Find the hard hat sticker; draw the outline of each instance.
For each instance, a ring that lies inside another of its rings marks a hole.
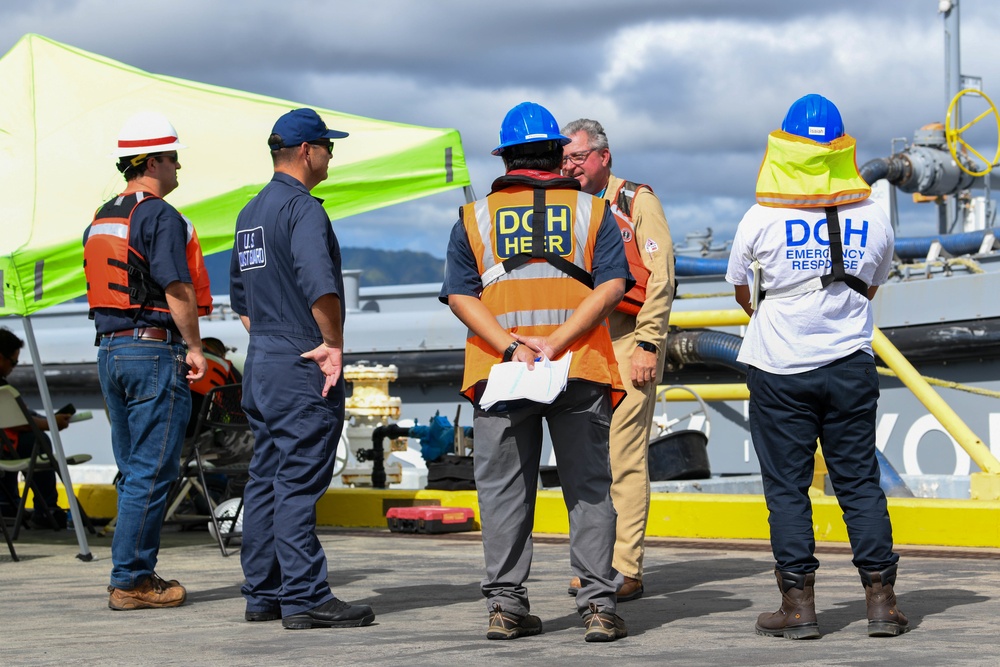
[[[236,249],[241,272],[266,267],[266,255],[262,226],[247,230],[238,230],[236,238]]]
[[[824,136],[826,132],[826,127],[809,126],[808,131],[809,135],[813,135]]]
[[[507,259],[516,255],[532,252],[532,232],[533,206],[517,206],[498,209],[495,213],[494,222],[495,255],[501,259]],[[566,205],[546,205],[545,251],[565,257],[571,257],[573,253],[572,214],[570,207]]]

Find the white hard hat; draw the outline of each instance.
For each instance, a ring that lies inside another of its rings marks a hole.
[[[186,146],[179,143],[176,130],[163,114],[151,111],[144,111],[131,116],[124,124],[118,136],[117,147],[112,156],[119,158],[155,153],[185,148]]]

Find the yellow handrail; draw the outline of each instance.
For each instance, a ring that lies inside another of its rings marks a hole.
[[[1000,473],[1000,463],[981,440],[927,382],[922,378],[920,374],[879,329],[875,328],[873,340],[873,348],[876,353],[896,374],[898,378],[920,401],[985,473]]]
[[[1000,461],[990,451],[982,441],[941,397],[877,327],[874,332],[873,347],[875,352],[969,455],[983,472],[1000,475]],[[746,325],[750,318],[740,309],[724,310],[671,312],[670,324],[683,328]],[[708,401],[732,400],[746,400],[749,394],[744,385],[728,384],[724,385],[687,385]],[[686,392],[675,390],[666,393],[665,399],[673,401],[691,399]]]

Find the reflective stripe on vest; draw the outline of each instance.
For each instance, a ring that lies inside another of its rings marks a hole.
[[[535,259],[510,271],[491,276],[490,282],[484,285],[480,298],[502,328],[526,336],[547,336],[563,324],[592,290],[543,259]],[[462,207],[462,219],[480,274],[485,275],[518,251],[530,251],[533,191],[530,187],[514,186]],[[605,209],[603,201],[576,190],[546,190],[547,229],[546,246],[586,272],[591,272],[594,247]],[[569,348],[573,353],[569,375],[571,379],[585,380],[608,386],[612,393],[612,405],[617,406],[625,394],[619,375],[606,321],[579,337]],[[503,356],[470,330],[467,340],[462,394],[473,400],[475,384],[488,378],[490,370]]]
[[[756,189],[757,201],[761,206],[811,208],[835,206],[862,201],[870,197],[871,189],[858,172],[855,154],[855,140],[847,134],[827,144],[822,144],[778,130],[769,134],[767,149],[760,168]]]
[[[87,295],[90,308],[111,308],[125,311],[147,309],[163,312],[169,312],[163,287],[156,284],[150,274],[148,261],[129,245],[131,219],[135,210],[142,202],[158,198],[143,191],[120,196],[101,207],[96,214],[90,228],[84,248],[84,266],[87,283]],[[186,226],[186,239],[185,254],[196,296],[198,315],[208,315],[212,309],[212,301],[207,272],[196,231],[191,223],[182,216]]]

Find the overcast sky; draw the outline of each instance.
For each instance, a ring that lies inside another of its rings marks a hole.
[[[730,238],[743,212],[752,204],[756,176],[768,132],[777,129],[790,103],[807,92],[823,93],[840,107],[848,132],[857,138],[859,163],[889,154],[892,138],[911,138],[916,127],[945,118],[943,19],[936,0],[831,0],[815,3],[796,0],[606,0],[598,1],[348,0],[188,0],[117,2],[110,0],[37,0],[0,3],[0,50],[5,52],[25,33],[32,32],[151,71],[387,120],[460,130],[475,192],[483,197],[503,163],[489,154],[506,110],[524,100],[536,101],[551,110],[561,124],[581,116],[599,119],[608,131],[616,175],[650,184],[661,197],[677,244],[689,233],[712,227],[718,240]],[[462,194],[458,191],[336,222],[341,245],[420,250],[442,257]],[[985,93],[1000,98],[1000,59],[996,58],[1000,21],[1000,1],[961,0],[962,73],[983,77]],[[936,230],[935,213],[928,205],[904,209],[902,235],[930,234]]]

